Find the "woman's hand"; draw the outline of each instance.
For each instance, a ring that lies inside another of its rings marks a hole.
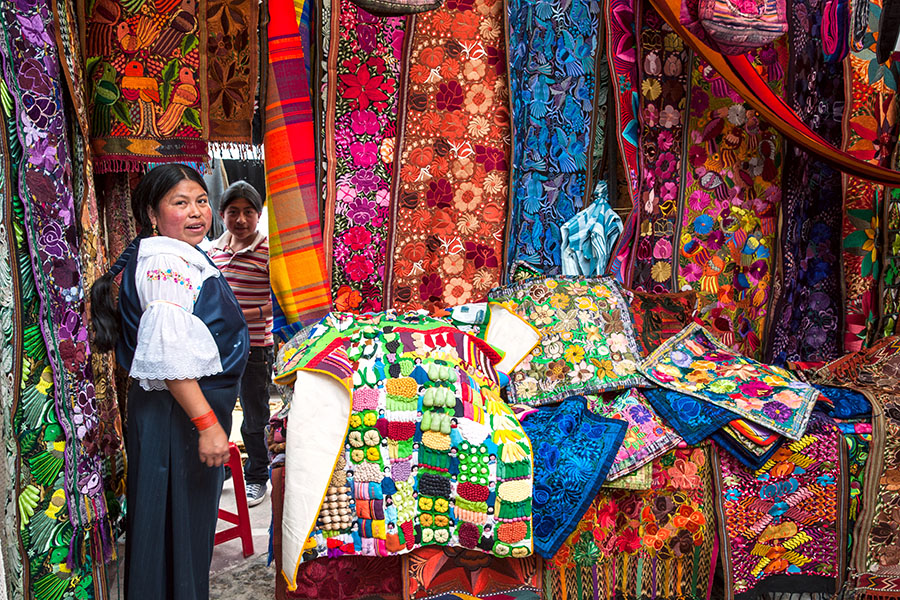
[[[230,452],[228,439],[223,429],[219,423],[199,432],[199,457],[202,462],[210,467],[218,467],[228,462]]]

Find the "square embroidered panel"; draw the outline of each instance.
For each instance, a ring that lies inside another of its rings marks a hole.
[[[627,422],[626,434],[616,456],[607,478],[614,480],[633,472],[657,457],[676,447],[682,438],[660,418],[640,391],[635,388],[622,393],[592,396],[588,397],[588,407],[593,413],[609,418]]]
[[[531,441],[534,454],[534,486],[533,509],[535,551],[546,558],[551,558],[573,530],[602,485],[625,436],[627,425],[624,421],[602,417],[588,411],[584,396],[572,396],[559,406],[541,408],[524,419],[522,426]]]
[[[674,293],[656,294],[632,291],[629,309],[634,325],[636,339],[643,356],[647,356],[655,350],[667,339],[677,334],[692,321],[692,315],[697,306],[697,295],[693,291]]]
[[[555,402],[576,394],[589,394],[627,389],[647,382],[637,370],[640,357],[627,304],[617,284],[612,278],[578,279],[548,276],[491,291],[491,299],[504,304],[539,330],[542,335],[540,343],[511,374],[510,396],[517,402],[539,405]]]
[[[640,366],[652,383],[700,398],[727,409],[755,423],[795,440],[802,436],[819,393],[807,383],[797,380],[786,370],[754,361],[723,345],[698,324],[691,324],[676,336],[669,339]]]

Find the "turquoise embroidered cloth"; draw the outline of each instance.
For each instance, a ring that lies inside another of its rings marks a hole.
[[[552,558],[575,528],[602,485],[625,436],[627,425],[625,421],[601,417],[588,411],[584,396],[572,396],[557,406],[540,408],[525,418],[522,426],[531,441],[534,460],[534,488],[532,506],[535,552],[546,558]]]
[[[606,181],[600,181],[595,188],[590,206],[578,213],[561,227],[561,250],[562,272],[565,275],[599,276],[604,274],[611,254],[623,229],[621,218],[609,205]]]
[[[772,431],[796,440],[802,437],[819,394],[811,385],[798,380],[786,370],[757,362],[742,355],[722,344],[698,324],[692,323],[678,334],[667,340],[641,364],[641,370],[652,383],[705,400],[739,415]]]

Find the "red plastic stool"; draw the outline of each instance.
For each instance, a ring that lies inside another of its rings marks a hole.
[[[236,514],[220,508],[218,512],[218,518],[236,525],[215,533],[214,544],[218,545],[239,537],[242,539],[243,553],[245,559],[254,553],[251,527],[243,477],[243,467],[239,450],[234,443],[230,443],[230,457],[228,463],[232,474],[237,508]]]

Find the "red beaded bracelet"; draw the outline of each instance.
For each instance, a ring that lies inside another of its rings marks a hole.
[[[213,410],[210,411],[201,416],[192,418],[191,420],[195,427],[200,431],[207,429],[218,423],[216,416]]]

